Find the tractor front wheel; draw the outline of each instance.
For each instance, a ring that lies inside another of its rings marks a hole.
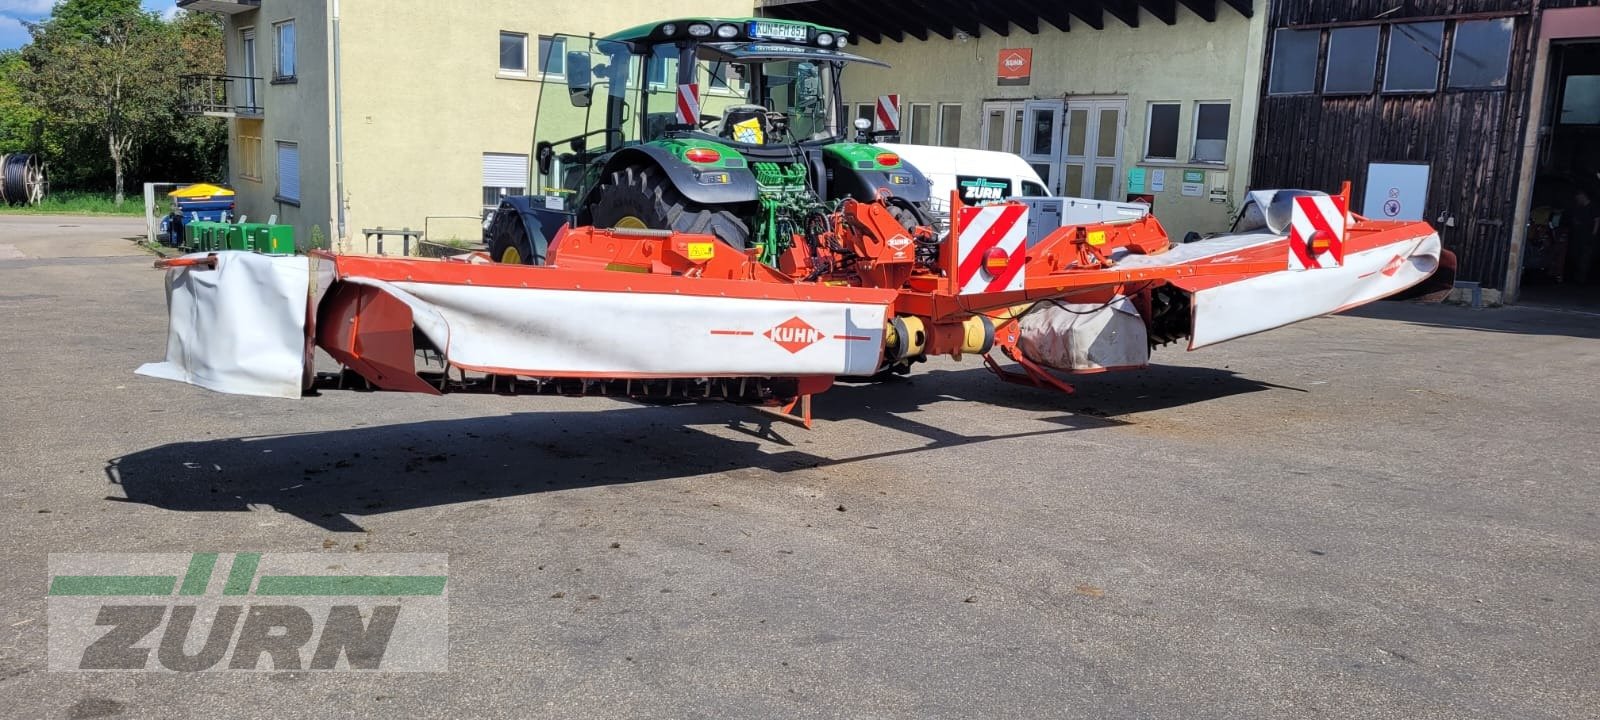
[[[544,247],[535,247],[518,212],[501,210],[492,221],[488,248],[491,257],[495,262],[511,264],[543,265],[545,260]]]
[[[685,233],[710,234],[741,250],[748,247],[750,232],[747,223],[729,210],[718,210],[701,206],[687,199],[665,177],[660,168],[631,166],[612,173],[597,189],[598,198],[590,210],[593,226],[603,228],[662,229]]]

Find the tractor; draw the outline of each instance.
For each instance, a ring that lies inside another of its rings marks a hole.
[[[557,35],[542,43],[539,70],[549,82],[541,94],[535,125],[530,194],[502,198],[484,231],[491,258],[502,263],[541,265],[548,259],[550,242],[563,227],[619,228],[709,234],[775,268],[793,244],[812,238],[846,199],[882,204],[909,233],[930,225],[928,178],[895,154],[869,144],[866,120],[848,128],[840,77],[848,63],[886,64],[846,52],[848,33],[816,24],[759,18],[688,18],[643,25],[600,38]],[[566,93],[550,87],[564,75]]]

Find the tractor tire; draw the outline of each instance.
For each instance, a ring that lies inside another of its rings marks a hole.
[[[889,197],[887,204],[891,215],[908,231],[920,226],[924,226],[937,229],[933,220],[927,210],[926,203],[915,203],[896,197]]]
[[[488,248],[491,258],[498,263],[541,265],[545,263],[545,248],[536,246],[529,237],[520,215],[514,212],[500,212],[492,223]]]
[[[750,232],[748,224],[733,212],[705,207],[688,200],[665,177],[660,168],[631,166],[612,173],[597,189],[597,201],[588,209],[594,227],[605,228],[627,227],[670,230],[686,233],[711,234],[732,246],[743,250],[749,246]]]

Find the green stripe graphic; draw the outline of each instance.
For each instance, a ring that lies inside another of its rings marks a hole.
[[[62,575],[53,577],[48,594],[55,596],[111,596],[115,595],[152,596],[171,595],[177,583],[177,576],[120,576],[112,575],[98,576],[90,575],[84,576]]]
[[[263,575],[259,581],[254,594],[265,596],[420,596],[443,595],[447,576],[323,576]]]
[[[194,553],[180,589],[180,595],[203,595],[208,585],[218,557],[218,553]]]
[[[258,566],[261,555],[260,553],[236,553],[231,567],[229,576],[223,591],[223,595],[243,595],[248,594]]]

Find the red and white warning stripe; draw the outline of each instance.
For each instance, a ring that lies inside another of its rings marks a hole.
[[[1027,206],[1015,203],[1007,203],[977,207],[965,207],[960,210],[960,229],[957,241],[958,270],[957,279],[961,294],[967,294],[1019,290],[1023,288],[1025,278],[1027,226]]]
[[[1344,240],[1347,214],[1342,197],[1316,195],[1295,197],[1289,236],[1289,270],[1299,270],[1333,268],[1342,266],[1344,259]]]
[[[880,95],[877,100],[876,113],[876,130],[883,132],[899,132],[900,126],[900,104],[898,94]]]
[[[697,83],[678,85],[676,109],[676,117],[678,124],[684,125],[697,126],[701,116],[701,110],[699,89]]]

